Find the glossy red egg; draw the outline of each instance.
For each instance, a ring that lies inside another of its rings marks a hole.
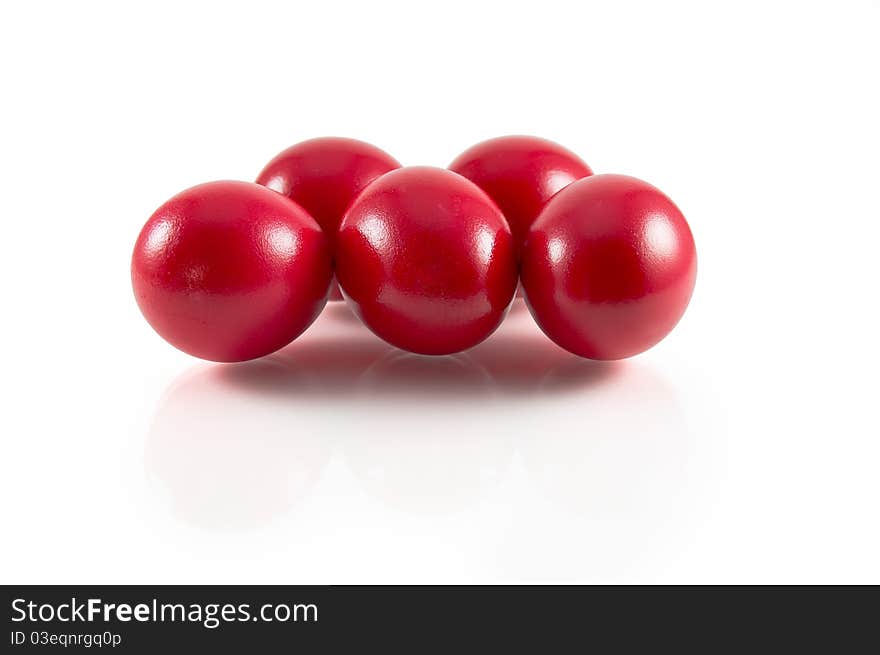
[[[550,201],[530,229],[521,259],[521,279],[530,311],[543,331],[557,344],[575,354],[591,359],[610,360],[625,358],[644,351],[663,339],[679,321],[689,302],[696,279],[697,257],[691,230],[681,212],[667,196],[646,182],[623,175],[595,175],[571,184]]]
[[[504,136],[482,142],[471,147],[456,158],[448,168],[471,180],[486,192],[497,204],[509,223],[518,247],[523,243],[531,225],[550,198],[569,184],[593,173],[588,165],[575,154],[554,142],[532,136]]]
[[[278,350],[302,333],[318,315],[326,302],[332,271],[329,243],[316,222],[297,204],[261,186],[246,182],[220,181],[198,185],[175,196],[155,211],[140,233],[133,252],[131,270],[134,293],[143,314],[155,330],[172,345],[198,358],[226,362],[250,360]]]
[[[488,196],[465,178],[443,169],[426,167],[407,167],[385,174],[362,192],[347,211],[337,236],[337,276],[344,293],[363,322],[386,342],[412,352],[435,355],[458,352],[480,343],[498,327],[510,305],[517,282],[517,267],[512,236],[504,217]]]
[[[304,141],[286,149],[269,162],[257,178],[257,183],[268,187],[296,201],[317,221],[333,243],[337,229],[347,208],[362,189],[379,176],[400,166],[399,162],[382,150],[365,142],[347,138],[325,137]],[[335,283],[332,288],[331,299],[342,300]]]

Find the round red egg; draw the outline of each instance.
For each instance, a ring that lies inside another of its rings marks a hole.
[[[362,192],[347,211],[337,236],[337,278],[357,314],[372,331],[393,345],[412,352],[435,355],[454,353],[472,347],[490,335],[501,324],[517,285],[517,267],[511,231],[496,205],[478,187],[459,175],[443,169],[426,167],[407,167],[385,174]]]
[[[304,141],[286,149],[269,162],[255,181],[298,202],[317,221],[332,243],[345,211],[360,191],[376,178],[389,171],[400,167],[399,162],[382,150],[365,142],[347,138],[325,137]],[[342,300],[335,283],[332,288],[331,299]]]
[[[195,357],[226,362],[254,359],[279,349],[301,334],[316,318],[326,302],[332,269],[328,241],[315,221],[299,205],[260,185],[244,182],[222,181],[203,184],[181,192],[159,208],[149,219],[139,235],[134,250],[131,269],[133,289],[141,310],[152,327],[171,344]]]
[[[681,212],[667,196],[650,184],[628,176],[603,174],[576,181],[554,197],[532,225],[521,258],[521,279],[530,311],[543,331],[556,343],[572,353],[591,359],[610,360],[625,358],[649,349],[670,332],[686,310],[696,280],[697,258],[691,230]]]
[[[471,147],[456,158],[448,168],[473,181],[496,202],[510,225],[517,247],[525,240],[529,228],[549,199],[569,184],[592,174],[590,167],[575,154],[554,142],[532,136],[504,136],[482,142]]]

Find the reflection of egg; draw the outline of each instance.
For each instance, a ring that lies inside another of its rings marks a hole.
[[[544,491],[556,501],[577,512],[599,513],[619,522],[634,512],[640,516],[648,506],[656,510],[657,520],[666,521],[664,509],[670,499],[684,484],[686,453],[681,447],[687,436],[682,414],[674,395],[662,379],[645,368],[630,364],[618,364],[617,375],[578,397],[578,421],[554,420],[553,413],[571,414],[570,407],[559,405],[544,409],[542,421],[552,421],[557,428],[540,440],[528,440],[523,444],[527,466]],[[541,387],[553,388],[560,378],[564,379],[565,371],[555,371],[542,380]],[[558,461],[566,462],[565,475],[559,475]]]
[[[530,435],[525,429],[517,441],[526,469],[543,501],[562,509],[571,519],[548,526],[533,523],[542,513],[532,510],[517,529],[529,540],[528,533],[551,531],[560,555],[559,564],[549,561],[529,573],[543,579],[587,579],[611,582],[640,563],[647,554],[664,556],[662,544],[676,542],[668,537],[678,532],[702,497],[693,493],[689,461],[694,455],[694,436],[690,432],[673,389],[651,369],[636,362],[618,363],[615,374],[577,397],[577,416],[572,415],[571,399],[556,398],[554,389],[560,382],[566,385],[569,372],[563,367],[547,375],[539,385],[549,399],[543,406]],[[546,423],[554,426],[553,430],[540,430]],[[528,424],[529,414],[523,413],[523,421]],[[580,562],[582,568],[572,567],[572,562]],[[575,359],[570,366],[581,364]]]
[[[335,437],[354,424],[339,408],[348,405],[356,380],[370,365],[392,349],[362,327],[344,305],[325,310],[314,329],[274,356],[242,364],[201,367],[181,377],[169,390],[158,407],[146,447],[146,465],[151,476],[162,484],[174,509],[193,524],[220,529],[236,529],[260,525],[284,513],[306,495],[329,459]]]
[[[408,354],[395,351],[369,368],[357,382],[356,401],[369,405],[373,411],[364,414],[356,434],[348,435],[344,442],[345,459],[354,474],[372,496],[393,507],[417,514],[442,515],[462,509],[477,501],[487,490],[496,484],[507,470],[512,453],[509,435],[495,431],[494,410],[497,399],[491,377],[467,356],[429,357]]]
[[[189,522],[213,529],[239,529],[260,525],[284,512],[309,490],[328,460],[332,446],[330,432],[298,430],[296,405],[287,409],[268,395],[262,398],[259,387],[249,392],[239,383],[247,376],[261,380],[265,388],[282,378],[292,394],[297,387],[306,388],[309,382],[276,362],[264,359],[243,365],[202,367],[187,375],[173,385],[159,406],[146,446],[146,466],[151,477],[163,485],[174,509]]]

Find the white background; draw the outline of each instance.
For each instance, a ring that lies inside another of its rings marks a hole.
[[[878,312],[880,7],[877,2],[567,3],[540,2],[28,3],[5,3],[0,11],[0,150],[3,316],[0,582],[14,583],[661,582],[880,582],[878,379]],[[252,179],[275,152],[306,137],[342,134],[373,142],[406,163],[443,165],[478,140],[509,133],[544,135],[578,152],[597,171],[637,175],[667,191],[691,221],[701,266],[692,305],[676,332],[650,352],[618,365],[594,365],[559,350],[539,334],[521,303],[491,340],[459,357],[421,358],[388,348],[337,305],[278,357],[234,367],[203,364],[166,345],[141,318],[130,291],[129,258],[138,230],[153,210],[176,191],[213,178]]]

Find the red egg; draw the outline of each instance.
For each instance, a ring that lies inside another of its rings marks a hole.
[[[161,206],[146,223],[137,240],[132,258],[132,283],[137,302],[146,319],[163,338],[184,352],[204,359],[227,362],[250,360],[276,351],[300,335],[318,315],[326,302],[332,270],[328,241],[315,221],[297,204],[261,186],[246,182],[222,181],[199,185],[180,193]]]
[[[512,233],[496,205],[475,185],[448,170],[425,167],[410,167],[392,171],[372,183],[348,208],[337,236],[337,276],[344,293],[363,322],[386,342],[412,352],[435,355],[458,352],[480,343],[498,327],[510,304],[518,280]]]
[[[466,177],[483,189],[497,204],[510,225],[516,243],[519,248],[526,237],[529,228],[550,198],[569,184],[593,173],[588,165],[572,152],[553,142],[541,138],[526,136],[504,136],[482,142],[471,147],[456,158],[448,168]]]
[[[269,162],[257,178],[257,183],[268,187],[296,201],[314,218],[329,237],[332,245],[344,212],[360,191],[376,178],[389,171],[400,167],[399,162],[382,150],[365,142],[347,138],[325,137],[304,141],[284,150]],[[332,287],[331,300],[342,300],[335,282]]]
[[[655,345],[673,329],[686,309],[695,283],[697,262],[694,240],[685,218],[669,198],[653,186],[635,178],[619,175],[595,175],[571,184],[551,200],[530,229],[521,259],[521,279],[530,311],[543,331],[556,343],[570,352],[590,359],[611,360],[630,357]]]

